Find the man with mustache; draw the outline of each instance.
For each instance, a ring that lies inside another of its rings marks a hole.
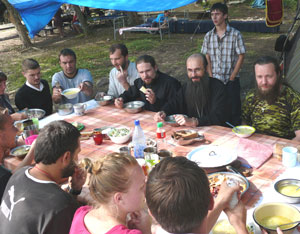
[[[131,101],[140,100],[145,103],[144,109],[155,112],[160,111],[167,104],[168,100],[172,100],[175,96],[177,91],[181,86],[180,82],[174,78],[164,73],[160,72],[154,58],[148,55],[144,55],[139,57],[136,61],[136,65],[140,78],[135,80],[134,83],[128,90],[121,94],[119,98],[115,99],[115,106],[118,108],[123,108],[123,104]]]
[[[277,60],[275,58],[268,56],[259,58],[254,64],[255,80],[256,88],[249,91],[243,104],[242,111],[242,118],[244,123],[253,126],[257,132],[268,135],[300,141],[300,94],[294,90],[282,81],[280,67]]]
[[[50,115],[52,112],[52,101],[48,81],[41,79],[41,69],[39,63],[35,60],[30,58],[26,59],[22,62],[22,73],[26,80],[25,84],[18,90],[15,96],[15,103],[18,109],[22,110],[25,108],[34,108],[43,109],[46,113],[46,115]]]
[[[193,54],[188,58],[186,63],[187,69],[187,74],[189,79],[186,84],[184,84],[177,94],[175,98],[169,101],[167,105],[161,111],[156,113],[154,117],[155,121],[163,121],[167,115],[178,114],[175,118],[176,122],[180,125],[183,125],[191,127],[214,125],[223,125],[226,120],[226,104],[225,102],[226,98],[225,89],[223,83],[217,79],[208,77],[206,73],[207,61],[203,54]],[[187,118],[180,113],[188,116]]]
[[[0,162],[4,162],[3,161],[3,159],[10,150],[11,149],[16,147],[16,135],[18,131],[16,127],[14,125],[14,121],[12,115],[9,115],[8,109],[4,109],[0,106]],[[30,150],[27,154],[26,156],[18,165],[13,171],[8,170],[2,163],[0,163],[0,201],[2,200],[2,196],[5,189],[7,183],[9,179],[12,175],[12,173],[16,172],[18,169],[31,164],[33,160],[34,154],[34,143]]]
[[[128,58],[128,51],[127,47],[123,44],[115,44],[110,47],[109,51],[110,55],[110,60],[112,64],[115,67],[110,71],[109,78],[109,82],[108,95],[114,96],[115,97],[119,97],[124,91],[128,90],[130,86],[134,84],[134,82],[139,76],[134,62],[130,62]]]
[[[74,104],[88,101],[92,98],[93,92],[93,80],[90,72],[86,69],[77,69],[76,64],[76,55],[74,51],[70,49],[66,48],[60,51],[59,58],[59,63],[62,69],[62,71],[55,73],[52,78],[52,84],[53,90],[52,99],[54,103],[70,103]],[[79,92],[77,96],[72,99],[68,99],[60,94],[62,91],[71,88],[79,88],[81,92]]]
[[[11,176],[4,193],[0,211],[0,225],[2,233],[26,233],[31,234],[54,233],[69,233],[69,231],[74,213],[79,206],[73,196],[79,195],[86,178],[86,173],[75,165],[80,151],[80,133],[73,125],[65,121],[55,121],[43,127],[35,143],[34,155],[36,164],[32,167],[24,167]],[[69,191],[67,192],[61,189],[60,184],[70,176]]]

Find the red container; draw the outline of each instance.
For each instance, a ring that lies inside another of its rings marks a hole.
[[[100,133],[98,133],[94,135],[93,138],[94,141],[96,145],[101,145],[103,141],[103,135]]]

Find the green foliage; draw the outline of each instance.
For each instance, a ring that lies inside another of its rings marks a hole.
[[[296,10],[297,6],[297,0],[284,0],[283,3],[284,8],[293,9],[291,10]]]

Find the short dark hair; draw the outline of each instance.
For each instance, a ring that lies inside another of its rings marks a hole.
[[[36,141],[35,150],[35,159],[36,163],[40,162],[47,165],[55,163],[65,152],[69,151],[72,155],[78,147],[78,140],[80,136],[80,133],[75,126],[65,121],[61,120],[62,121],[55,121],[50,123],[43,128],[39,134]]]
[[[138,57],[136,61],[136,65],[140,64],[141,63],[150,63],[153,68],[157,65],[156,64],[155,60],[152,56],[148,55],[143,55],[139,57]]]
[[[215,11],[213,10],[218,10],[224,14],[228,14],[228,8],[226,4],[219,2],[214,4],[213,4],[210,10],[210,12]]]
[[[255,65],[263,65],[272,63],[274,65],[275,71],[276,73],[280,75],[281,73],[281,71],[279,63],[277,59],[273,57],[269,56],[263,56],[261,57],[255,61],[253,65],[254,71],[255,73]]]
[[[0,72],[0,82],[8,80],[7,79],[7,77],[5,73],[1,71]]]
[[[128,55],[128,51],[127,47],[123,44],[113,44],[109,49],[110,54],[116,53],[115,52],[118,48],[121,52],[121,53],[124,57]]]
[[[211,197],[208,178],[203,170],[196,163],[189,160],[184,157],[170,157],[164,159],[152,169],[148,177],[146,187],[146,199],[148,207],[154,217],[162,227],[162,228],[171,233],[192,233],[195,229],[200,227],[208,212]]]
[[[34,59],[30,58],[26,58],[28,59],[23,60],[22,65],[22,71],[25,72],[29,70],[32,70],[40,68],[40,66],[38,62]]]
[[[75,52],[71,49],[67,48],[65,48],[61,50],[59,56],[59,60],[60,62],[60,57],[63,56],[72,56],[76,61],[76,56]]]

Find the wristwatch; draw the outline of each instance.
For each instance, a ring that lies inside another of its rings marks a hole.
[[[82,187],[80,190],[76,190],[72,188],[69,186],[68,185],[67,190],[68,192],[73,195],[79,195],[81,193],[82,189]]]

